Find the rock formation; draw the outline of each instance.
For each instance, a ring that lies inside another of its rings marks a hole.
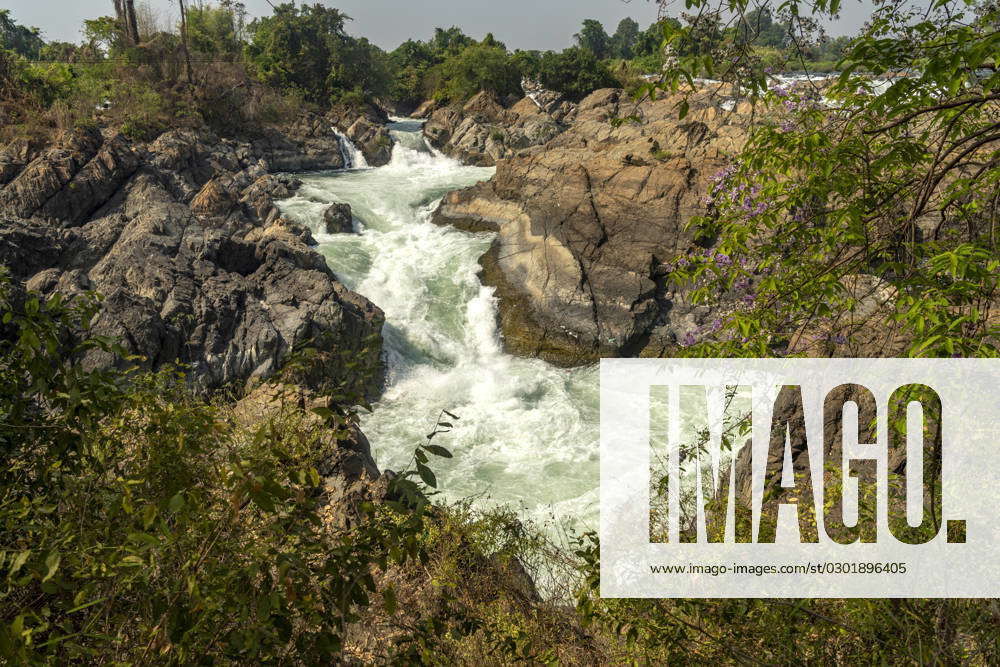
[[[324,351],[303,380],[306,384],[341,383],[370,394],[378,388],[379,374],[345,370],[347,356],[378,365],[383,317],[378,308],[339,283],[322,256],[308,246],[313,243],[310,231],[284,219],[272,201],[289,196],[299,184],[294,178],[268,173],[293,167],[339,168],[340,153],[315,117],[307,114],[284,133],[275,130],[261,140],[242,142],[221,139],[205,131],[174,130],[148,145],[135,145],[120,135],[91,129],[67,132],[46,149],[17,141],[0,154],[0,263],[8,267],[14,279],[43,294],[96,291],[105,297],[94,332],[118,339],[150,369],[179,362],[195,387],[210,389],[274,375],[294,350],[312,340]],[[96,367],[113,361],[94,352],[86,361]]]
[[[482,92],[461,107],[450,106],[437,109],[431,113],[423,130],[432,145],[448,155],[469,164],[481,166],[493,166],[500,160],[511,157],[524,149],[545,144],[565,129],[563,122],[573,107],[568,103],[557,104],[551,113],[541,108],[528,97],[506,109],[492,93]]]
[[[520,355],[539,356],[566,365],[587,362],[602,356],[660,355],[690,332],[709,325],[713,314],[706,308],[689,305],[683,295],[671,292],[664,277],[672,260],[696,245],[685,225],[693,217],[707,213],[704,198],[712,177],[743,147],[750,118],[744,105],[726,112],[707,91],[694,95],[688,115],[679,120],[675,98],[637,104],[618,90],[598,90],[562,117],[568,128],[541,146],[502,154],[493,180],[446,196],[434,220],[468,229],[494,229],[499,233],[493,247],[483,259],[483,281],[496,286],[501,302],[501,322],[507,348]],[[450,110],[440,110],[430,120],[427,132],[447,136],[457,152],[466,144],[461,129],[449,132],[442,118]],[[521,113],[540,108],[527,98],[514,107]],[[505,120],[514,110],[498,112]],[[615,118],[633,119],[613,124]]]
[[[330,118],[306,111],[282,129],[272,128],[265,131],[261,137],[254,138],[248,148],[247,156],[252,155],[267,162],[269,169],[275,172],[290,172],[339,169],[344,167],[340,147],[340,140],[334,129],[334,123]],[[209,170],[213,165],[195,162],[193,166]],[[234,165],[224,164],[219,166],[229,169]],[[189,145],[182,143],[181,148]],[[176,134],[171,132],[164,136]],[[158,142],[163,141],[162,136]]]
[[[345,203],[333,203],[324,212],[324,220],[325,230],[327,234],[350,233],[354,232],[353,223],[353,216],[351,206]]]
[[[388,164],[391,159],[393,142],[390,134],[385,125],[390,121],[384,111],[371,106],[366,106],[360,109],[342,105],[327,114],[326,119],[348,137],[364,155],[369,166],[376,167]]]

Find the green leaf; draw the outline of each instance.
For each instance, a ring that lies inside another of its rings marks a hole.
[[[21,552],[13,559],[7,576],[14,576],[22,567],[30,556],[31,552],[29,549]]]
[[[432,470],[425,465],[418,463],[417,466],[417,471],[422,481],[428,486],[437,489],[437,480]]]
[[[387,614],[392,615],[396,614],[397,604],[397,599],[394,588],[393,586],[388,586],[383,592],[384,606]]]
[[[437,456],[445,458],[454,458],[451,452],[445,448],[437,445],[425,445],[424,449]]]
[[[43,583],[49,581],[54,576],[58,569],[61,561],[61,556],[58,551],[53,550],[46,558],[45,563],[47,570],[45,575],[42,580]]]
[[[329,408],[323,407],[312,408],[311,412],[316,415],[324,419],[331,420],[335,418],[335,413]]]
[[[169,500],[168,505],[168,510],[172,513],[177,513],[183,508],[185,504],[185,500],[182,492],[178,492]]]

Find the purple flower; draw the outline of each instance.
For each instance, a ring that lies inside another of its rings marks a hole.
[[[716,262],[721,266],[727,266],[733,263],[731,259],[728,255],[722,253],[718,253],[715,257]]]
[[[796,128],[796,124],[791,121],[787,121],[782,124],[780,128],[782,132],[786,133],[793,132]]]
[[[745,276],[743,276],[738,279],[734,285],[734,288],[741,291],[747,289],[751,286],[751,282],[749,278]]]
[[[731,177],[736,171],[735,165],[729,165],[718,172],[714,175],[712,180],[717,183],[721,183]]]
[[[697,341],[696,337],[693,331],[688,331],[681,340],[681,344],[686,347],[694,345]]]
[[[776,96],[783,98],[789,96],[789,92],[784,86],[780,85],[773,88],[772,91]]]
[[[745,305],[750,306],[754,305],[756,299],[756,295],[752,293],[747,293],[749,294],[744,295],[741,300]]]
[[[686,267],[689,265],[689,261],[685,258],[682,258],[678,259],[677,264],[680,267]]]

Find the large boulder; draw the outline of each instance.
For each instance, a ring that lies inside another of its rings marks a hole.
[[[438,222],[470,229],[495,229],[498,233],[492,249],[482,260],[484,282],[497,287],[505,343],[510,351],[568,365],[589,362],[601,356],[659,355],[667,352],[690,334],[710,328],[716,315],[707,308],[691,305],[683,293],[672,292],[665,278],[673,258],[698,248],[685,223],[707,211],[704,199],[712,179],[744,145],[751,116],[724,111],[707,93],[694,95],[688,116],[678,119],[675,98],[643,103],[637,108],[620,90],[601,90],[584,99],[574,111],[571,126],[541,147],[529,148],[499,162],[493,181],[446,196],[434,219]],[[623,124],[609,122],[620,115],[637,116],[642,120]]]
[[[333,203],[324,212],[324,223],[326,233],[330,234],[351,233],[354,231],[353,222],[353,213],[350,205],[345,203]]]
[[[304,113],[289,126],[278,129],[270,129],[252,143],[254,153],[266,159],[273,171],[291,172],[340,169],[344,167],[339,136],[327,118],[313,113]]]

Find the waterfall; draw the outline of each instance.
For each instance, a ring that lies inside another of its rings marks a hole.
[[[344,169],[364,169],[369,168],[367,161],[363,154],[355,145],[348,136],[335,127],[333,129],[339,140],[340,149],[344,164]]]
[[[381,468],[398,470],[410,460],[414,448],[444,408],[461,417],[440,443],[454,452],[454,458],[433,463],[446,500],[489,494],[490,502],[509,504],[542,521],[553,515],[587,528],[597,526],[599,397],[597,366],[569,370],[557,368],[537,359],[515,358],[504,351],[497,325],[497,304],[493,289],[480,284],[478,259],[491,247],[490,234],[471,234],[433,224],[430,218],[441,196],[492,177],[495,169],[466,166],[433,150],[423,135],[421,120],[402,119],[388,127],[395,142],[390,163],[378,168],[302,176],[303,185],[294,197],[280,204],[285,215],[310,226],[331,268],[346,286],[368,297],[384,311],[387,322],[383,334],[387,359],[388,388],[372,413],[362,416],[362,427],[372,444],[374,457]],[[321,216],[331,202],[348,202],[360,224],[361,234],[325,234]]]

